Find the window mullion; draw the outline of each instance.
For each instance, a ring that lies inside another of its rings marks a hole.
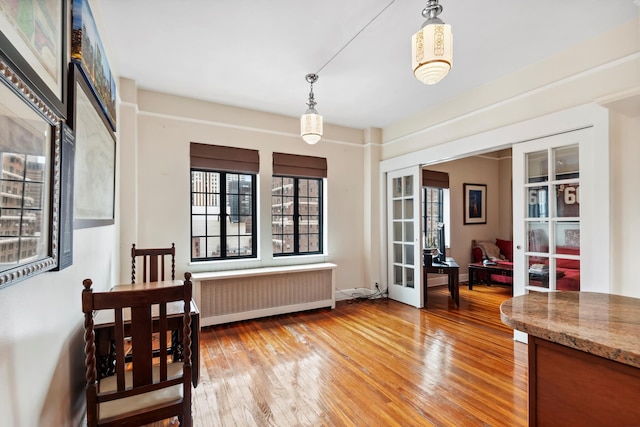
[[[297,255],[300,251],[299,242],[299,215],[300,211],[299,206],[299,179],[294,177],[294,189],[293,187],[294,193],[294,227],[294,251]]]
[[[222,258],[226,258],[228,256],[227,251],[227,217],[226,213],[227,199],[227,176],[226,172],[221,172],[220,175],[219,191],[220,197],[219,210],[220,232],[220,244],[221,250],[220,254]]]

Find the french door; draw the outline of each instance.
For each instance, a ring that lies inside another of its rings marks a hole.
[[[581,291],[581,285],[581,149],[580,140],[585,137],[585,130],[566,133],[515,145],[513,151],[514,240],[515,247],[514,256],[514,295],[521,295],[531,291],[544,292],[557,291]]]
[[[422,268],[420,220],[420,193],[421,183],[420,166],[389,172],[387,176],[387,187],[388,249],[387,253],[389,298],[420,308],[423,306]]]
[[[588,176],[594,172],[589,169],[590,143],[592,136],[590,129],[583,129],[513,145],[512,151],[513,167],[514,281],[514,297],[531,292],[576,291],[582,290],[581,275],[581,249],[584,245],[584,237],[581,243],[581,226],[583,213],[581,210],[581,181],[592,182],[591,178],[583,179],[582,165],[587,165]],[[515,339],[527,343],[527,334],[514,330]],[[590,207],[594,205],[592,195],[585,205]]]

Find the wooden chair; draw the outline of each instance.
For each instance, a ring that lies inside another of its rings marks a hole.
[[[165,256],[171,256],[171,280],[175,280],[175,245],[173,242],[170,248],[136,249],[135,243],[132,246],[131,252],[132,262],[132,275],[131,284],[136,283],[136,257],[143,257],[142,278],[142,283],[148,282],[165,281]]]
[[[85,330],[87,426],[138,426],[177,416],[181,426],[192,426],[191,407],[191,385],[192,377],[191,354],[191,323],[190,308],[192,293],[191,273],[186,272],[183,285],[165,286],[143,289],[102,292],[92,292],[92,280],[86,278],[83,283],[82,306]],[[94,327],[94,310],[111,310],[114,316],[115,375],[97,380],[96,349]],[[170,303],[183,304],[184,312],[181,316],[183,357],[182,362],[168,363],[167,333],[169,329],[167,307]],[[130,350],[132,354],[131,363],[125,362],[125,353]],[[159,343],[154,347],[154,337]],[[160,355],[154,359],[154,352]]]

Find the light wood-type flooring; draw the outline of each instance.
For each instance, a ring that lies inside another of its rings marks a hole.
[[[460,308],[456,308],[444,287],[429,289],[427,306],[421,310],[387,299],[343,301],[334,310],[324,309],[205,328],[201,332],[201,380],[193,395],[193,417],[195,426],[479,426],[521,426],[527,423],[527,346],[513,341],[513,331],[500,323],[499,304],[511,295],[507,287],[478,285],[471,291],[461,284]]]

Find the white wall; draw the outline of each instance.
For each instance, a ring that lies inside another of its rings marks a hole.
[[[640,239],[640,192],[637,187],[640,182],[640,113],[634,116],[612,113],[611,118],[612,127],[611,132],[611,207],[612,261],[612,292],[618,294],[640,298],[640,286],[638,282],[637,265],[638,243]],[[640,98],[637,103],[640,107]]]
[[[134,243],[139,247],[159,247],[176,243],[176,273],[181,276],[184,271],[195,272],[329,261],[337,264],[336,283],[339,290],[371,286],[364,277],[364,252],[362,247],[364,227],[364,148],[362,131],[326,125],[324,138],[317,145],[308,145],[298,136],[299,118],[291,118],[204,102],[142,90],[137,90],[137,100],[122,100],[131,118],[135,115],[137,141],[132,132],[120,142],[130,155],[137,158],[135,164],[121,171],[122,182],[135,187],[137,196],[122,204],[122,227],[132,232],[128,235],[123,234],[121,243],[123,251]],[[260,157],[260,170],[258,180],[259,259],[197,263],[190,263],[190,163],[189,150],[191,142],[257,149]],[[273,152],[278,152],[325,157],[328,165],[328,177],[326,181],[328,242],[325,256],[285,257],[273,258],[271,244],[271,184]],[[128,265],[123,264],[120,280],[127,280],[130,274]]]
[[[84,406],[84,364],[83,319],[81,308],[82,279],[89,278],[94,279],[94,289],[108,289],[114,282],[118,269],[116,226],[109,226],[74,231],[74,254],[73,265],[60,272],[48,272],[10,286],[0,292],[0,424],[15,427],[78,425]]]

